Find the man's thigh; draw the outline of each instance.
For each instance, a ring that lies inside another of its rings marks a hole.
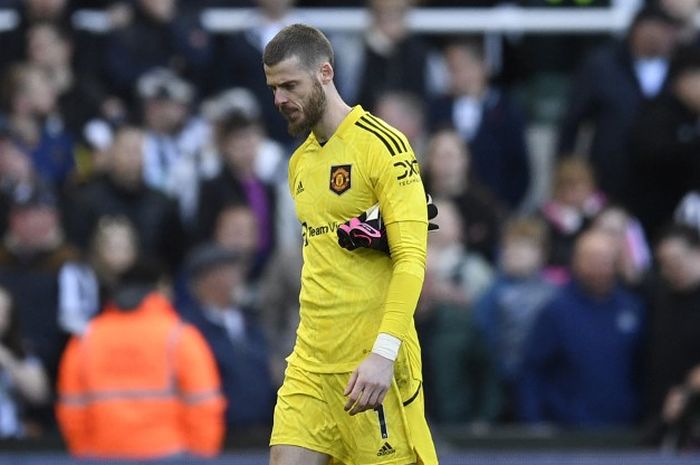
[[[287,445],[275,445],[270,447],[270,465],[329,465],[329,456],[325,454],[297,446]]]
[[[293,461],[297,455],[310,456],[314,453],[326,457],[326,462],[317,462],[325,464],[331,456],[331,463],[349,463],[349,457],[336,424],[333,419],[323,393],[321,375],[290,366],[286,369],[284,382],[278,393],[274,416],[272,434],[270,439],[271,453],[271,463],[278,465],[288,465],[298,463]]]

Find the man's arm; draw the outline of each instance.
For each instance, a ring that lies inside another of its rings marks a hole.
[[[351,415],[380,406],[391,385],[394,361],[397,357],[401,342],[409,329],[422,287],[425,265],[427,233],[427,223],[418,221],[406,221],[387,224],[386,229],[393,261],[393,273],[387,293],[384,315],[373,350],[352,374],[344,394],[349,397],[345,408]]]
[[[376,127],[380,127],[383,132],[392,136],[394,141],[398,140],[404,151],[397,153],[388,150],[379,142],[369,148],[366,160],[366,172],[376,195],[386,231],[393,264],[392,275],[386,295],[382,322],[372,351],[351,375],[345,393],[348,397],[346,408],[351,415],[379,406],[391,385],[393,374],[393,366],[401,344],[410,327],[423,282],[426,258],[428,219],[425,190],[421,179],[419,166],[408,142],[403,135],[380,120],[370,116]]]

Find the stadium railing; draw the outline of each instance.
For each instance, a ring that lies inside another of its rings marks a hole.
[[[564,33],[591,34],[605,32],[619,32],[626,28],[636,8],[638,0],[616,1],[612,7],[585,8],[569,7],[555,8],[504,6],[489,8],[455,7],[421,7],[413,9],[409,15],[409,27],[417,33],[442,34],[487,32],[500,33],[526,33],[551,34]],[[300,19],[327,31],[362,31],[369,23],[369,14],[365,8],[296,8],[295,15]],[[250,15],[255,9],[249,8],[232,7],[228,8],[205,8],[202,12],[202,22],[205,28],[215,33],[233,32],[249,26]],[[96,9],[82,9],[75,12],[72,20],[74,27],[98,33],[109,31],[109,20],[105,11]],[[12,29],[18,25],[19,17],[16,10],[0,8],[0,31]]]

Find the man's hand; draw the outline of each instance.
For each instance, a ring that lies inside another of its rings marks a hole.
[[[377,250],[391,256],[385,227],[379,207],[379,202],[357,217],[353,218],[338,226],[337,231],[338,243],[341,247],[351,251],[360,248],[368,248]],[[438,213],[437,205],[433,204],[431,195],[427,194],[426,199],[428,223],[428,231],[433,231],[439,229],[438,225],[432,221],[437,217]]]
[[[352,219],[338,226],[337,232],[338,238],[338,243],[341,247],[351,251],[361,247],[375,249],[390,255],[386,231],[379,210],[379,205],[378,203],[357,217]]]
[[[345,411],[352,415],[379,407],[384,401],[384,397],[391,387],[391,381],[394,377],[394,362],[371,351],[369,354],[352,373],[350,379],[343,395],[348,397],[348,401],[345,405]]]

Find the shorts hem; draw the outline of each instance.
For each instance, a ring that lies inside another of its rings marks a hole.
[[[315,444],[305,441],[290,439],[277,439],[273,440],[271,439],[269,443],[269,447],[280,445],[285,445],[299,447],[330,456],[335,459],[339,460],[345,464],[349,464],[353,463],[349,457],[341,457],[335,452],[326,447]]]

